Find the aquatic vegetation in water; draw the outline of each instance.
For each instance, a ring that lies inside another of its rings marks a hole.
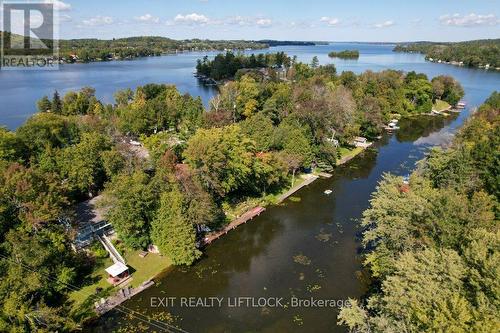
[[[306,256],[302,254],[300,254],[293,257],[294,262],[298,263],[302,265],[306,265],[306,266],[311,264],[311,260]]]
[[[320,290],[322,287],[320,285],[316,284],[312,285],[308,285],[307,287],[307,290],[312,293],[312,292]]]
[[[217,267],[220,267],[220,265],[214,265],[210,266],[199,266],[195,271],[196,276],[201,279],[205,278],[207,274],[208,275],[214,275],[218,273],[218,271]]]
[[[118,330],[114,330],[113,333],[144,332],[151,332],[152,327],[164,328],[166,331],[169,327],[173,327],[175,321],[180,319],[180,317],[172,315],[171,313],[165,311],[149,314],[146,315],[146,311],[135,311],[133,312],[149,319],[144,321],[138,322],[135,320],[137,316],[132,314],[127,314],[124,319],[126,320],[120,327]]]
[[[302,326],[303,324],[303,320],[301,316],[299,315],[294,315],[293,320],[293,322],[299,326]]]
[[[267,307],[263,307],[261,310],[261,314],[262,316],[269,315],[271,313],[271,309]]]
[[[293,202],[300,202],[301,200],[301,198],[300,197],[292,196],[288,198],[290,199],[289,200]]]
[[[322,242],[327,242],[332,238],[332,234],[330,233],[326,233],[324,229],[322,227],[319,234],[315,236],[316,239]]]
[[[326,276],[322,270],[318,268],[314,271],[316,272],[318,277],[321,278],[327,277]]]
[[[305,275],[302,271],[300,274],[299,272],[299,280],[301,280],[301,281],[305,279]]]

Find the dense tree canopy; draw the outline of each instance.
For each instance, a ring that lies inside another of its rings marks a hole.
[[[202,59],[197,61],[196,69],[198,74],[217,80],[233,78],[239,70],[244,69],[271,68],[272,67],[276,68],[289,67],[291,63],[291,60],[284,52],[261,54],[263,53],[257,55],[253,54],[246,56],[242,54],[235,55],[233,52],[227,52],[224,54],[218,54],[213,60],[209,60],[207,56]]]
[[[175,40],[163,37],[149,36],[140,36],[142,37],[119,38],[110,40],[90,39],[81,39],[59,40],[60,52],[60,57],[69,62],[80,61],[84,62],[99,61],[103,61],[115,59],[129,59],[147,56],[156,56],[168,53],[197,50],[249,49],[260,49],[268,47],[268,44],[264,43],[249,41],[223,41],[194,39],[188,40]]]
[[[359,51],[357,50],[342,50],[344,51],[335,52],[331,52],[327,55],[332,58],[351,59],[358,59],[359,57]]]

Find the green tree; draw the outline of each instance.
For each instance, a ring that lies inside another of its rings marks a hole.
[[[252,171],[252,159],[254,152],[254,144],[242,134],[238,125],[232,125],[224,128],[199,129],[195,134],[188,142],[184,155],[186,161],[198,174],[204,186],[210,191],[216,193],[222,197],[246,184],[248,177]]]
[[[80,194],[92,196],[102,185],[106,177],[105,169],[103,163],[102,156],[102,152],[110,149],[110,144],[107,138],[103,135],[92,133],[84,133],[79,143],[61,150],[56,158],[58,167],[60,171],[61,176],[68,181],[69,186]]]
[[[52,108],[52,111],[57,114],[61,114],[62,112],[62,102],[60,98],[60,96],[57,90],[55,90],[53,96],[51,104]]]
[[[36,332],[69,331],[76,330],[78,326],[69,314],[70,310],[68,306],[63,303],[66,298],[66,284],[71,284],[75,282],[76,274],[74,253],[69,246],[69,241],[63,229],[59,228],[43,229],[35,233],[30,233],[23,230],[11,230],[6,237],[6,241],[3,245],[4,253],[0,259],[0,292],[1,296],[0,301],[0,330],[7,332]]]
[[[52,111],[52,105],[50,101],[47,96],[45,96],[37,102],[37,107],[39,112],[43,112]]]
[[[33,116],[27,120],[27,122],[17,129],[16,133],[20,140],[28,149],[30,155],[37,156],[48,147],[59,148],[65,147],[78,142],[79,138],[79,130],[74,120],[52,113],[41,113]]]
[[[277,130],[275,138],[277,147],[282,150],[283,153],[287,155],[292,156],[298,161],[299,167],[308,167],[311,165],[313,157],[313,150],[311,146],[311,141],[308,137],[306,131],[295,122],[290,121],[281,123]]]
[[[256,149],[259,151],[268,151],[272,147],[274,139],[274,133],[276,129],[273,125],[273,122],[261,112],[260,112],[242,122],[240,126],[243,134],[254,141],[256,145]]]
[[[238,83],[237,86],[238,91],[238,95],[236,99],[236,104],[237,110],[240,116],[249,117],[256,112],[258,107],[258,103],[257,98],[259,94],[259,87],[255,80],[249,75],[244,75]]]
[[[182,193],[174,186],[171,191],[166,192],[161,195],[159,207],[155,217],[152,223],[151,237],[155,245],[157,245],[162,253],[168,256],[175,265],[190,265],[201,256],[201,252],[196,248],[196,233],[192,224],[185,219],[185,203]]]
[[[314,56],[312,59],[311,63],[311,67],[314,69],[318,68],[319,64],[319,60],[317,56]]]
[[[0,191],[2,199],[2,215],[5,220],[6,225],[12,225],[19,221],[21,221],[26,229],[39,229],[46,225],[56,223],[62,215],[64,210],[68,205],[66,184],[63,183],[57,174],[44,172],[36,167],[27,168],[16,163],[11,163],[3,168],[0,178]]]
[[[135,171],[132,175],[122,174],[115,177],[112,182],[107,187],[106,192],[110,199],[111,207],[107,215],[107,219],[113,226],[117,232],[120,239],[124,242],[127,247],[135,249],[145,249],[150,243],[150,239],[149,235],[151,222],[157,205],[157,195],[149,185],[149,177],[141,171]]]
[[[27,149],[16,133],[8,130],[4,127],[0,127],[0,160],[15,161],[21,162],[27,154]]]

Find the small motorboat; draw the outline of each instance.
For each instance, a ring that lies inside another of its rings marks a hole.
[[[324,194],[329,195],[332,193],[333,193],[333,191],[328,189],[329,190],[325,190],[324,193]]]

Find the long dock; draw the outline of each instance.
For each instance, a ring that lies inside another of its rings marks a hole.
[[[208,235],[203,239],[202,246],[210,245],[211,243],[227,233],[257,216],[261,214],[266,208],[258,206],[246,212],[238,218],[234,220],[228,225],[220,231]]]
[[[281,203],[282,202],[287,198],[302,188],[310,184],[320,177],[317,176],[315,175],[309,175],[302,183],[293,187],[288,191],[280,196],[277,201],[277,203]]]
[[[119,290],[114,296],[111,296],[106,299],[101,299],[100,302],[95,302],[95,310],[100,316],[118,306],[127,300],[138,294],[144,290],[154,285],[154,282],[151,280],[145,282],[136,288],[131,288],[128,286],[124,288]]]

